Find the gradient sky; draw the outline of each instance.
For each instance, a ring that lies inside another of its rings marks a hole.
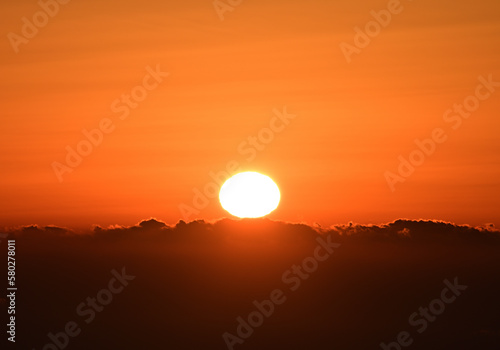
[[[280,186],[283,201],[270,218],[327,225],[346,222],[375,223],[391,221],[399,217],[437,219],[469,224],[500,223],[500,97],[500,86],[455,130],[442,118],[445,112],[474,93],[481,75],[500,82],[500,3],[496,1],[402,1],[402,10],[348,63],[339,46],[344,42],[353,45],[356,26],[362,28],[373,18],[369,11],[387,9],[387,1],[245,1],[220,20],[210,0],[162,1],[70,1],[15,54],[7,33],[21,34],[23,16],[30,19],[41,8],[35,0],[1,4],[1,53],[0,204],[0,226],[32,224],[76,226],[130,224],[152,216],[173,224],[182,218],[180,204],[192,205],[194,188],[203,189],[211,180],[208,172],[225,170],[227,162],[238,161],[242,170],[255,170],[271,176]],[[448,136],[413,174],[391,191],[383,174],[397,171],[400,155],[406,158],[416,147],[414,140],[429,138],[435,128],[442,128]],[[52,169],[53,161],[64,163],[68,146],[75,148],[84,137],[81,130],[97,128],[104,117],[113,120],[115,129],[60,182]],[[123,120],[110,108],[113,102],[142,82],[148,67],[158,67],[170,74]],[[250,136],[255,135],[272,121],[274,108],[282,112],[284,106],[295,117],[250,163],[237,147]],[[215,198],[209,205],[191,218],[217,219],[226,215]]]

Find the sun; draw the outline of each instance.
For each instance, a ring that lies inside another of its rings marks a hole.
[[[243,172],[235,175],[228,179],[222,186],[220,190],[219,197],[220,202],[223,208],[231,214],[241,218],[255,218],[264,216],[276,209],[280,201],[280,192],[278,187],[274,181],[268,176],[255,172]]]

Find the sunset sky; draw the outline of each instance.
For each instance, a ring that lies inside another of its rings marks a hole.
[[[271,176],[281,190],[281,205],[268,217],[278,220],[329,225],[352,221],[365,224],[389,222],[398,218],[443,220],[463,224],[500,224],[500,1],[459,1],[402,0],[396,12],[366,46],[346,57],[341,45],[355,45],[356,26],[363,31],[375,14],[392,6],[386,1],[245,1],[219,16],[211,0],[157,1],[72,1],[60,5],[31,38],[23,38],[24,27],[42,7],[35,1],[2,2],[0,57],[2,122],[0,130],[0,227],[33,224],[81,227],[134,224],[151,216],[170,224],[199,218],[211,220],[228,216],[215,197],[187,218],[181,212],[182,205],[194,207],[195,189],[202,190],[213,181],[210,172],[218,173],[237,163],[239,171],[252,170]],[[387,180],[387,171],[397,175],[401,157],[407,160],[418,147],[414,140],[430,139],[436,129],[441,129],[440,141],[413,173],[391,187]],[[106,129],[100,142],[74,168],[67,165],[68,146],[75,151],[87,132],[99,128]],[[247,138],[264,134],[271,124],[276,130],[268,143],[252,147]],[[448,109],[479,100],[479,106],[464,118]],[[127,104],[119,100],[138,91],[148,91],[144,100]],[[73,170],[58,175],[54,168],[54,161]],[[289,113],[289,120],[276,119]]]

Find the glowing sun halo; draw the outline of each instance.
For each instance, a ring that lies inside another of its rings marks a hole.
[[[280,200],[280,192],[278,187],[270,177],[256,172],[243,172],[235,175],[228,179],[223,185],[220,190],[219,197],[222,207],[232,215],[242,218],[255,218],[265,216],[277,208]]]

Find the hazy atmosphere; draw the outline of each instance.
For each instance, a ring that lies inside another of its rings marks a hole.
[[[0,278],[4,281],[0,299],[2,330],[1,349],[41,350],[136,349],[291,349],[389,350],[414,349],[498,350],[500,346],[499,296],[500,240],[500,1],[361,0],[264,1],[234,0],[136,1],[21,0],[1,3],[0,79],[0,168]]]

